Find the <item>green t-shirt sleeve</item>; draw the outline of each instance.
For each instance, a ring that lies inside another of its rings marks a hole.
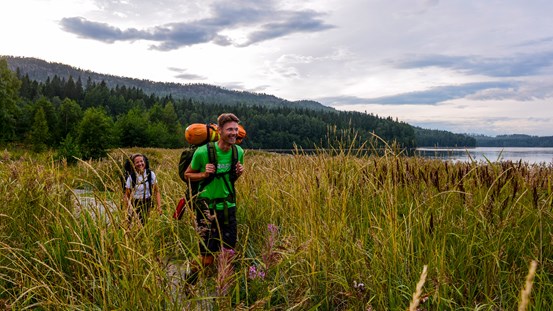
[[[191,161],[190,166],[193,170],[202,172],[205,171],[205,166],[208,162],[208,156],[207,147],[205,144],[204,146],[198,147],[194,153]]]
[[[237,144],[238,157],[238,161],[242,164],[244,164],[244,151],[241,146],[238,146]]]

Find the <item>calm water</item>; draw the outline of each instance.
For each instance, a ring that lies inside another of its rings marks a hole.
[[[546,148],[506,147],[476,147],[478,148],[462,149],[434,148],[417,148],[416,150],[417,154],[424,157],[457,161],[468,161],[472,160],[481,161],[486,161],[488,160],[493,162],[500,161],[505,161],[509,160],[515,162],[522,160],[523,162],[534,163],[553,163],[553,148]]]

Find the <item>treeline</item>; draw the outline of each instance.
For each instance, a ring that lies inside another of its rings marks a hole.
[[[422,147],[476,147],[476,139],[472,137],[462,134],[456,134],[451,132],[440,130],[433,130],[425,129],[418,127],[414,127],[416,138],[417,146]]]
[[[476,141],[476,146],[481,147],[553,147],[553,136],[542,136],[544,137],[526,135],[520,134],[515,134],[511,135],[500,135],[493,137],[482,135],[473,136]]]
[[[340,112],[291,107],[272,108],[238,103],[232,107],[186,99],[174,99],[169,95],[161,97],[145,94],[140,88],[120,86],[111,89],[103,82],[83,81],[79,78],[61,78],[55,75],[44,82],[33,80],[20,72],[14,73],[8,69],[6,61],[2,59],[0,63],[1,80],[0,101],[2,105],[0,143],[25,143],[37,151],[52,148],[59,150],[61,156],[69,157],[96,158],[104,156],[109,148],[138,146],[145,147],[178,148],[184,145],[183,131],[187,124],[214,122],[219,114],[230,110],[239,116],[248,132],[248,137],[243,144],[246,148],[277,149],[327,147],[339,144],[356,147],[369,140],[378,145],[375,135],[390,143],[395,142],[400,146],[412,148],[415,144],[415,135],[411,125],[386,118],[354,112]],[[353,140],[358,145],[351,145]]]
[[[328,107],[314,101],[290,101],[267,94],[242,91],[229,90],[218,86],[206,84],[185,84],[161,82],[156,82],[148,80],[129,78],[98,73],[73,67],[65,64],[50,62],[34,58],[5,56],[9,67],[13,71],[20,71],[25,74],[19,74],[19,76],[26,75],[32,80],[45,83],[50,77],[57,76],[60,80],[65,78],[67,80],[71,77],[87,77],[88,82],[105,83],[109,89],[124,85],[128,88],[132,88],[139,89],[148,94],[155,94],[162,97],[169,95],[177,99],[191,99],[196,102],[215,103],[234,106],[238,103],[246,105],[256,105],[272,107],[292,107],[322,110],[334,110],[334,108]]]

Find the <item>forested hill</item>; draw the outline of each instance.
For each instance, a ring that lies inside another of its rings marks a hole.
[[[71,76],[76,80],[80,78],[83,84],[100,83],[104,81],[109,89],[118,86],[141,89],[145,94],[154,94],[159,97],[170,96],[176,99],[191,99],[195,101],[207,103],[215,103],[223,105],[233,105],[239,103],[245,105],[255,105],[271,107],[292,107],[331,111],[335,109],[313,101],[302,100],[298,101],[289,101],[272,95],[225,89],[221,87],[207,84],[186,84],[158,82],[103,74],[77,68],[64,64],[44,61],[40,59],[24,57],[0,56],[7,59],[8,67],[13,71],[18,71],[21,76],[28,75],[29,79],[44,83],[55,76],[66,80]]]
[[[25,142],[34,141],[53,148],[61,147],[69,134],[78,141],[84,133],[91,132],[82,124],[87,113],[100,114],[99,118],[108,125],[105,130],[111,136],[104,140],[111,147],[137,146],[178,148],[183,144],[182,131],[190,123],[215,122],[218,113],[230,110],[238,114],[248,129],[248,138],[243,145],[248,148],[265,149],[287,149],[297,147],[308,149],[315,146],[323,148],[332,147],[337,143],[349,147],[355,147],[367,141],[375,142],[375,135],[387,142],[410,148],[417,146],[474,146],[474,140],[462,135],[418,128],[416,132],[410,124],[368,113],[339,111],[322,105],[317,102],[304,100],[292,102],[269,95],[232,91],[209,85],[186,85],[162,83],[105,75],[73,68],[64,64],[51,63],[36,59],[14,57],[0,58],[0,71],[9,71],[13,74],[3,73],[8,81],[14,79],[10,92],[14,93],[10,107],[0,119],[0,128],[3,124],[5,129],[0,134],[0,142]],[[44,110],[45,118],[42,129],[35,129],[40,110]],[[66,110],[70,108],[75,117],[69,123]],[[44,142],[36,135],[38,131],[49,138]],[[0,95],[4,94],[2,88],[10,85],[1,83]],[[169,86],[175,87],[176,97]],[[355,146],[351,144],[351,138],[355,139]],[[44,133],[44,123],[48,129]]]
[[[475,135],[474,138],[476,141],[476,146],[481,147],[553,147],[553,136],[542,136],[544,137],[526,135],[522,134],[514,134],[512,135],[500,135],[493,137],[482,135]]]
[[[456,134],[451,132],[440,130],[435,130],[425,129],[418,127],[414,127],[415,134],[417,143],[417,146],[422,147],[476,147],[476,139],[472,137],[462,134]]]

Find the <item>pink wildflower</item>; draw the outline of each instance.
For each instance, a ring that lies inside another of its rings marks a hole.
[[[262,279],[264,279],[266,274],[265,273],[263,270],[257,270],[256,266],[250,266],[249,269],[248,278],[252,280],[257,278]]]
[[[233,249],[223,248],[222,249],[217,258],[218,259],[217,266],[218,273],[216,278],[217,290],[219,296],[226,295],[227,292],[232,283],[232,278],[234,271],[232,264],[233,259],[236,253]]]

